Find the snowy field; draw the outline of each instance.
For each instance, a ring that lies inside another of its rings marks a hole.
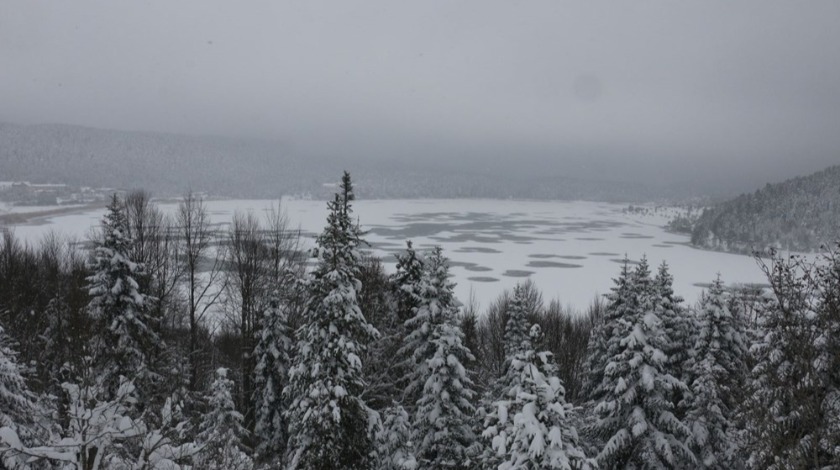
[[[608,292],[625,256],[634,262],[646,255],[653,268],[664,260],[668,262],[675,277],[675,291],[692,303],[718,272],[726,283],[764,283],[765,279],[755,260],[749,256],[703,251],[688,246],[688,237],[665,232],[662,228],[667,221],[663,215],[624,214],[621,210],[627,206],[602,203],[493,200],[372,200],[355,202],[354,209],[373,252],[384,258],[388,271],[394,268],[393,253],[401,250],[409,238],[419,250],[440,244],[451,261],[457,296],[465,302],[472,291],[481,306],[485,307],[504,290],[529,277],[543,292],[546,299],[556,298],[576,308],[585,308],[595,295]],[[50,230],[82,238],[100,221],[104,208],[42,219],[15,227],[15,233],[23,239],[36,241]],[[299,226],[311,247],[311,237],[323,230],[326,218],[326,205],[323,201],[283,200],[292,226]],[[267,200],[223,200],[206,202],[210,218],[216,223],[228,223],[236,210],[263,213],[278,202]],[[174,213],[177,203],[160,205],[165,212]]]

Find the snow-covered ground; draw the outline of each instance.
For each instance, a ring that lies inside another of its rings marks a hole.
[[[719,272],[726,283],[764,283],[763,275],[753,257],[700,250],[688,246],[688,237],[666,232],[662,228],[668,219],[663,215],[641,215],[621,212],[628,206],[602,203],[493,200],[365,200],[354,203],[355,213],[364,229],[370,231],[366,237],[373,252],[385,258],[387,269],[394,269],[393,253],[403,248],[409,239],[420,249],[439,244],[453,263],[452,272],[457,283],[456,294],[465,302],[471,291],[484,308],[502,291],[529,277],[541,288],[546,299],[556,298],[577,308],[584,308],[595,295],[608,292],[625,256],[634,261],[645,255],[654,267],[664,260],[668,262],[675,277],[675,291],[691,302],[697,299],[703,285],[712,281]],[[104,208],[52,217],[16,227],[15,232],[20,238],[35,241],[50,229],[82,239],[100,221]],[[284,200],[283,204],[293,225],[298,226],[307,234],[319,233],[325,225],[326,205],[323,201]],[[278,202],[267,200],[219,200],[206,203],[211,220],[218,223],[227,223],[236,210],[263,213]],[[160,207],[167,212],[174,212],[178,204],[164,204]]]

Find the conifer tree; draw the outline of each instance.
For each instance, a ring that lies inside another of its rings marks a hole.
[[[693,379],[685,363],[690,357],[695,340],[696,325],[692,312],[682,305],[683,299],[674,293],[673,286],[673,277],[669,271],[667,263],[663,260],[653,281],[658,293],[658,303],[656,307],[666,337],[660,345],[661,350],[667,357],[665,371],[689,386]],[[680,420],[684,419],[686,413],[684,399],[688,390],[675,389],[673,395],[674,413]]]
[[[505,353],[507,358],[511,359],[517,354],[530,347],[529,328],[529,322],[526,301],[522,286],[518,283],[514,289],[514,294],[510,302],[508,309],[508,319],[505,326]]]
[[[21,369],[17,362],[17,354],[12,349],[9,343],[9,339],[4,329],[0,325],[0,429],[6,428],[13,432],[26,442],[33,438],[31,427],[36,410],[35,397],[29,389],[21,373]],[[0,447],[0,466],[4,466],[11,468],[23,461],[25,456],[15,455],[15,452],[4,452]]]
[[[459,320],[460,327],[464,336],[463,344],[474,358],[480,354],[480,350],[478,334],[478,319],[477,306],[474,304],[467,304]],[[473,382],[476,392],[480,395],[487,386],[487,383],[482,373],[485,372],[480,366],[477,358],[463,363],[468,372],[468,375]]]
[[[711,285],[707,293],[702,297],[697,313],[697,340],[694,347],[694,357],[688,360],[689,376],[694,378],[688,398],[686,423],[692,431],[690,445],[703,468],[725,469],[733,468],[733,459],[737,460],[735,441],[733,434],[737,392],[734,388],[747,371],[743,360],[746,350],[738,322],[728,308],[722,283],[719,276]]]
[[[358,293],[361,287],[358,277],[360,230],[352,219],[351,203],[354,198],[349,174],[345,172],[340,191],[328,205],[329,212],[327,226],[316,242],[315,255],[319,262],[309,283],[309,298],[302,325],[297,334],[298,344],[286,391],[290,406],[285,416],[290,426],[285,462],[288,469],[311,469],[334,468],[357,469],[370,468],[375,428],[378,424],[377,416],[360,397],[364,387],[361,360],[368,342],[379,334],[366,320],[358,305]]]
[[[530,336],[529,307],[525,297],[525,291],[520,283],[514,287],[513,295],[510,299],[507,308],[507,319],[504,326],[504,344],[505,356],[503,372],[502,376],[489,385],[482,398],[482,411],[492,415],[497,407],[497,402],[501,399],[513,388],[518,384],[514,383],[520,377],[516,374],[508,374],[512,361],[521,353],[534,347]],[[489,449],[484,449],[486,455]]]
[[[478,330],[478,314],[474,309],[469,311],[465,311],[461,317],[460,324],[464,337],[464,344],[470,351],[473,355],[477,354],[479,349]]]
[[[671,341],[662,351],[668,356],[669,371],[676,377],[682,377],[685,363],[689,356],[694,340],[693,334],[695,330],[694,320],[691,312],[682,305],[683,298],[675,294],[673,288],[673,277],[670,273],[667,263],[663,261],[658,270],[654,283],[659,289],[660,308],[661,308],[660,316],[663,328]]]
[[[403,323],[412,318],[420,301],[417,291],[417,287],[423,276],[424,270],[424,264],[422,255],[417,253],[410,240],[406,242],[406,248],[405,253],[399,253],[395,255],[397,260],[395,272],[391,277],[392,284],[395,290],[396,308],[399,321]]]
[[[407,412],[412,416],[422,393],[422,378],[425,373],[423,369],[425,361],[432,357],[434,352],[429,339],[434,321],[429,310],[418,310],[426,301],[423,290],[424,282],[428,282],[426,259],[414,249],[412,244],[409,240],[404,254],[397,254],[397,267],[392,279],[395,292],[397,316],[402,325],[402,344],[397,353],[400,377],[399,383],[403,388],[402,403]]]
[[[629,260],[625,258],[619,276],[613,280],[614,284],[611,293],[605,295],[608,302],[603,315],[594,327],[589,339],[587,347],[587,355],[583,369],[586,375],[583,385],[582,395],[588,402],[596,402],[602,398],[603,394],[599,387],[602,382],[605,368],[611,355],[616,354],[618,345],[610,340],[614,335],[620,319],[631,312],[633,303],[632,294],[632,273],[629,266]]]
[[[377,435],[377,470],[411,470],[417,467],[417,463],[414,454],[413,444],[411,440],[411,429],[410,416],[401,405],[395,405],[383,411],[382,426]]]
[[[289,335],[286,312],[281,308],[278,301],[274,299],[263,313],[257,333],[254,357],[256,362],[254,382],[255,386],[254,399],[256,415],[255,426],[255,434],[259,441],[256,452],[260,460],[277,461],[282,459],[287,439],[287,425],[283,415],[286,408],[282,393],[288,379],[288,370],[291,364],[290,353],[292,346],[292,341]]]
[[[782,469],[795,468],[831,468],[840,464],[840,391],[840,348],[837,333],[840,329],[840,293],[840,263],[837,251],[827,253],[822,266],[816,267],[800,257],[793,256],[788,259],[774,258],[770,266],[764,266],[770,282],[774,300],[762,314],[763,337],[750,349],[757,361],[751,375],[747,446],[750,453],[749,463],[752,468]]]
[[[50,433],[46,442],[39,442],[37,446],[27,447],[12,428],[0,428],[0,452],[6,456],[25,456],[27,460],[19,460],[13,465],[3,462],[12,470],[33,469],[31,462],[55,462],[61,468],[100,470],[107,468],[131,468],[137,459],[135,452],[142,449],[142,439],[146,432],[146,425],[141,419],[132,417],[137,406],[136,390],[131,381],[122,376],[118,378],[118,385],[114,391],[105,390],[100,378],[88,360],[82,359],[83,367],[79,370],[81,374],[74,383],[66,382],[62,384],[66,398],[66,421],[57,429]]]
[[[815,368],[824,386],[819,407],[824,420],[816,445],[817,451],[823,461],[840,469],[840,430],[840,242],[822,256],[822,263],[815,268],[814,282],[817,293],[818,333],[815,343],[818,353]]]
[[[17,354],[12,349],[9,343],[10,341],[4,329],[0,325],[0,427],[6,427],[17,428],[32,420],[35,407],[33,394],[30,392],[17,361]]]
[[[380,260],[374,257],[364,257],[361,273],[361,280],[363,288],[360,294],[360,306],[366,318],[379,332],[379,337],[368,345],[366,355],[362,357],[363,369],[366,385],[362,396],[367,404],[376,411],[381,412],[402,401],[404,387],[399,383],[403,376],[403,365],[399,359],[399,353],[404,337],[404,327],[398,319],[393,296],[394,290],[390,278],[385,272]]]
[[[241,413],[236,411],[232,395],[233,383],[227,376],[227,369],[219,368],[216,372],[216,376],[207,399],[208,409],[202,419],[196,440],[203,450],[195,457],[196,467],[209,470],[249,470],[253,468],[253,464],[250,458],[245,452],[246,448],[243,443],[247,438],[248,431],[243,426],[244,419]]]
[[[556,372],[551,352],[535,352],[534,344],[540,342],[542,333],[539,325],[533,325],[528,334],[514,351],[502,381],[504,387],[500,397],[494,403],[487,417],[483,437],[490,440],[490,448],[485,452],[483,464],[488,468],[509,469],[580,469],[593,468],[594,463],[586,457],[580,446],[576,428],[572,423],[572,406],[565,401],[565,390]],[[512,337],[519,332],[522,322],[513,308],[512,314],[506,325],[506,332],[513,331]],[[521,296],[521,290],[517,288],[518,292],[514,297]]]
[[[101,239],[96,240],[89,268],[93,273],[87,278],[90,298],[88,311],[94,321],[97,333],[94,339],[93,354],[108,389],[114,392],[119,384],[119,376],[132,377],[141,390],[154,378],[149,368],[149,356],[160,347],[160,341],[152,325],[152,320],[147,311],[147,296],[139,291],[136,276],[142,275],[144,267],[129,258],[131,241],[128,237],[127,221],[123,205],[115,193],[102,222]]]
[[[687,388],[683,382],[667,373],[667,358],[660,348],[669,341],[658,316],[658,290],[651,279],[647,262],[643,259],[632,274],[629,304],[623,306],[624,313],[614,321],[614,328],[606,346],[607,358],[603,379],[594,392],[598,400],[594,410],[596,418],[591,430],[594,436],[604,443],[597,457],[599,465],[610,468],[685,468],[695,465],[695,458],[684,442],[689,437],[689,430],[673,413],[673,390]]]
[[[409,344],[416,345],[414,356],[417,367],[410,386],[422,391],[413,415],[413,442],[416,449],[417,469],[464,468],[469,464],[469,449],[476,440],[470,423],[474,408],[470,401],[474,397],[473,385],[462,363],[473,357],[463,344],[463,335],[457,320],[458,309],[453,292],[454,285],[450,280],[448,261],[442,254],[442,250],[437,246],[429,256],[418,291],[421,300],[415,310],[414,318],[407,323],[412,330],[408,337]]]

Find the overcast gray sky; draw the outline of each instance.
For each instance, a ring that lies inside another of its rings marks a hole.
[[[616,158],[655,158],[671,161],[707,161],[711,166],[735,162],[744,167],[760,162],[762,168],[811,170],[840,161],[840,2],[834,0],[801,2],[751,1],[459,1],[118,1],[0,0],[0,121],[22,123],[65,123],[107,128],[258,137],[284,140],[299,149],[398,158],[425,149],[479,154],[495,146],[513,154],[520,148],[545,153],[577,152]]]

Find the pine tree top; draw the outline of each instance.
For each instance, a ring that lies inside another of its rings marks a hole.
[[[508,306],[508,319],[505,326],[505,348],[506,356],[512,357],[517,353],[527,349],[531,346],[529,336],[529,322],[526,301],[524,297],[524,290],[522,286],[517,284],[514,289],[514,294]]]
[[[672,274],[670,272],[667,262],[663,261],[660,265],[653,282],[659,287],[661,297],[672,305],[679,304],[684,300],[680,297],[675,295],[673,288],[673,283],[674,279]]]

